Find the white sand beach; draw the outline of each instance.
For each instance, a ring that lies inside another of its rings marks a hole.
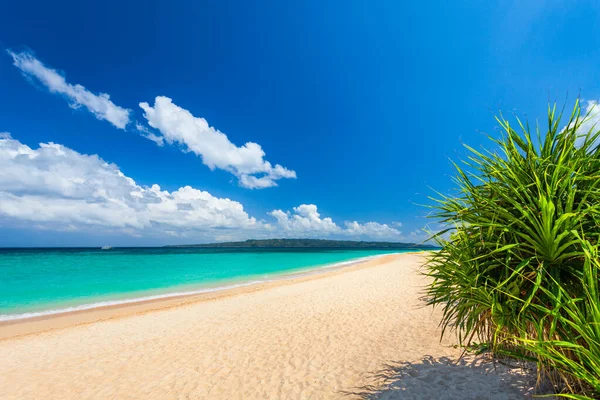
[[[7,399],[324,399],[341,398],[462,399],[521,399],[531,394],[531,378],[502,368],[495,370],[486,360],[469,358],[454,366],[460,353],[450,335],[440,343],[439,312],[423,306],[419,298],[421,289],[428,281],[417,272],[424,259],[422,254],[402,254],[382,257],[342,269],[215,294],[111,309],[33,321],[0,325],[0,399]]]

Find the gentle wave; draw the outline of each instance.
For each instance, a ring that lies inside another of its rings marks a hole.
[[[69,307],[48,310],[36,312],[31,312],[16,314],[0,314],[0,322],[32,318],[60,314],[93,309],[119,305],[136,303],[153,300],[171,298],[214,292],[249,286],[261,283],[276,281],[285,278],[289,279],[298,276],[319,270],[339,267],[358,263],[395,253],[369,256],[321,266],[309,268],[293,273],[285,274],[281,274],[271,279],[257,280],[235,284],[208,288],[204,288],[190,291],[176,292],[126,299],[104,301]]]

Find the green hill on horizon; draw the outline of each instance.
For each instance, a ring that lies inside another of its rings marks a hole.
[[[266,239],[260,240],[250,239],[245,241],[202,244],[170,245],[166,247],[231,248],[325,248],[348,249],[408,249],[412,248],[423,249],[435,249],[438,247],[430,245],[423,244],[392,242],[377,242],[336,240],[314,239]]]

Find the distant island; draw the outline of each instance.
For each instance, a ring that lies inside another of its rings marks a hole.
[[[356,241],[313,239],[273,239],[255,240],[251,239],[246,241],[234,242],[227,242],[203,244],[173,245],[165,246],[166,247],[220,248],[308,248],[331,249],[409,249],[413,248],[427,250],[432,249],[437,249],[438,247],[426,244],[405,243],[393,242],[378,242]]]

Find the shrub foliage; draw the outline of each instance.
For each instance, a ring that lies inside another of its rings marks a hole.
[[[492,138],[494,150],[479,151],[467,146],[469,157],[461,165],[455,164],[457,196],[437,195],[432,216],[449,228],[432,238],[443,248],[431,257],[426,266],[426,273],[433,279],[425,294],[427,303],[443,309],[442,335],[449,329],[458,331],[461,343],[467,345],[475,338],[488,343],[494,352],[535,359],[541,371],[560,377],[562,395],[577,398],[597,398],[600,394],[600,301],[598,289],[598,247],[600,232],[600,157],[599,134],[595,127],[585,131],[593,116],[583,113],[578,102],[567,119],[553,105],[548,108],[547,128],[531,127],[517,118],[514,125],[501,115],[496,119],[502,131],[501,139]]]

